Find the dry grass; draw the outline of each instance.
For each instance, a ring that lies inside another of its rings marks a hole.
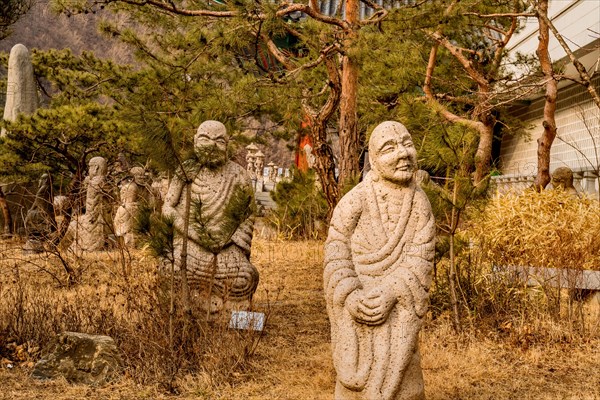
[[[181,399],[272,400],[313,400],[333,398],[334,373],[330,359],[329,334],[322,289],[322,243],[314,241],[302,242],[271,242],[256,240],[253,249],[253,260],[261,272],[261,281],[256,296],[256,308],[269,312],[266,334],[262,339],[255,354],[243,368],[237,368],[221,381],[203,371],[178,378]],[[492,332],[456,337],[444,315],[436,320],[428,322],[422,334],[421,349],[428,399],[600,399],[600,342],[597,338],[573,343],[535,344],[524,349],[517,343],[502,339]],[[11,369],[0,365],[0,399],[170,399],[156,383],[136,384],[131,376],[124,377],[120,382],[99,389],[70,385],[63,381],[41,382],[28,378],[32,365],[25,362]],[[53,280],[30,265],[14,261],[0,261],[1,303],[12,290],[15,263],[21,265],[21,278],[26,273],[28,285],[39,281],[38,288],[45,287],[49,290],[85,294],[94,294],[110,282],[113,288],[120,275],[115,253],[91,259],[84,275],[84,282],[76,289],[53,289]],[[132,266],[132,276],[153,276],[152,262],[136,253]],[[119,307],[118,302],[109,306]]]
[[[497,265],[511,265],[600,270],[600,205],[597,200],[577,198],[568,193],[557,190],[548,190],[540,192],[527,191],[521,195],[509,195],[495,198],[490,201],[480,218],[472,218],[469,236],[476,240],[483,252],[484,259]]]

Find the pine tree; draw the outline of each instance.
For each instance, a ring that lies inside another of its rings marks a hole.
[[[246,1],[206,3],[198,1],[185,2],[156,0],[140,2],[134,0],[116,1],[82,0],[78,2],[69,2],[68,10],[87,10],[108,4],[112,9],[138,15],[143,12],[171,16],[173,20],[182,21],[175,16],[184,16],[199,26],[218,27],[224,26],[225,38],[222,42],[220,57],[226,57],[227,53],[244,53],[248,56],[246,60],[252,62],[274,82],[285,83],[289,94],[296,95],[295,105],[302,105],[302,113],[296,108],[296,117],[292,117],[293,113],[287,112],[288,118],[299,126],[299,121],[305,118],[309,121],[317,161],[316,168],[331,210],[335,206],[344,186],[360,174],[359,162],[362,151],[364,138],[358,130],[357,98],[359,65],[353,50],[362,26],[378,24],[388,14],[387,10],[374,2],[363,0],[365,4],[375,9],[375,14],[360,22],[358,18],[359,0],[345,0],[345,17],[323,15],[320,11],[317,2],[311,0],[308,4]],[[338,161],[339,179],[335,177],[335,162],[327,134],[328,122],[337,112],[339,116],[338,130],[340,134],[341,155]],[[282,41],[299,43],[293,49],[279,47]],[[301,22],[296,16],[302,12],[308,19]],[[277,61],[277,66],[263,60],[269,57]],[[251,63],[240,61],[245,68]],[[313,80],[318,74],[321,79]]]
[[[0,177],[7,182],[23,183],[36,181],[42,173],[50,173],[54,178],[54,182],[64,188],[68,199],[65,219],[55,240],[59,241],[66,232],[70,219],[72,208],[77,205],[88,161],[92,156],[101,155],[114,160],[119,152],[128,149],[134,151],[136,141],[129,124],[120,118],[117,105],[105,95],[111,84],[120,86],[123,77],[130,73],[129,68],[117,67],[114,63],[97,59],[88,52],[77,58],[67,50],[53,51],[44,52],[33,51],[32,59],[35,76],[41,84],[45,106],[29,116],[21,115],[16,122],[3,121],[2,125],[6,128],[8,134],[0,140]]]

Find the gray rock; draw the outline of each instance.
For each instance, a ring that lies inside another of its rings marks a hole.
[[[64,332],[56,337],[45,351],[41,360],[37,362],[32,373],[32,377],[38,379],[53,379],[61,376],[71,383],[93,385],[103,385],[118,378],[122,371],[122,361],[114,341],[110,336],[95,335],[73,332]]]

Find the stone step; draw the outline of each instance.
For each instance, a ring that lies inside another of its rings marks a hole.
[[[258,205],[261,206],[265,209],[272,209],[276,207],[276,203],[271,199],[270,194],[269,192],[256,192],[255,195],[255,199]]]

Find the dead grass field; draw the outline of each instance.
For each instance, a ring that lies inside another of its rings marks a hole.
[[[333,399],[334,373],[330,357],[328,324],[322,290],[322,242],[289,242],[254,240],[253,261],[260,270],[261,280],[256,296],[257,309],[264,311],[270,308],[266,330],[255,355],[244,369],[236,373],[226,382],[210,382],[209,376],[187,376],[179,380],[180,396],[166,395],[157,385],[138,385],[127,375],[117,383],[101,388],[71,385],[63,381],[40,382],[29,378],[31,363],[24,362],[9,370],[4,361],[0,367],[0,399],[22,400],[37,399],[150,399],[303,400]],[[523,347],[494,333],[456,337],[447,321],[440,319],[428,322],[420,337],[427,399],[539,399],[600,400],[600,341],[597,334],[593,339],[573,342],[554,342]],[[99,279],[115,279],[117,266],[115,253],[93,259],[86,275],[94,278],[83,282],[82,287],[98,285]],[[16,264],[24,262],[4,255],[0,261],[0,303],[10,287]],[[147,259],[132,264],[133,276],[147,274],[152,262]],[[22,268],[32,276],[39,275],[51,285],[51,279],[32,267]]]

